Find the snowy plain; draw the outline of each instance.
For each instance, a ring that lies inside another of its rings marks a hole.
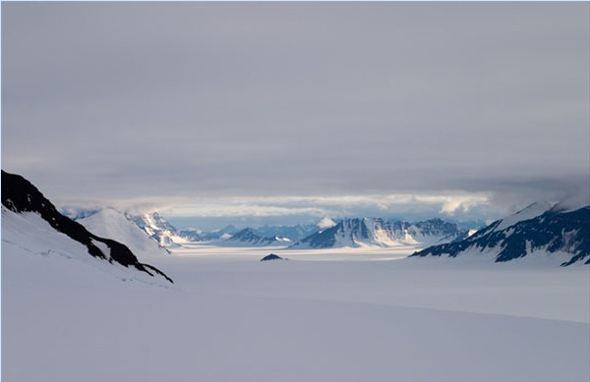
[[[288,250],[277,248],[231,248],[189,243],[167,255],[137,254],[139,258],[160,268],[174,279],[174,285],[96,259],[65,255],[82,249],[61,246],[60,234],[45,232],[44,246],[57,247],[54,251],[43,251],[24,242],[5,242],[30,221],[19,222],[11,228],[3,217],[2,226],[3,381],[286,381],[588,381],[590,349],[590,269],[586,266],[559,268],[557,260],[495,264],[485,259],[405,258],[414,248],[369,248],[318,250]],[[289,258],[285,261],[258,261],[271,252]],[[33,221],[34,229],[43,230],[43,224]]]

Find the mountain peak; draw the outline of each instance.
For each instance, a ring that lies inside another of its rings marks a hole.
[[[178,247],[177,241],[182,241],[182,239],[174,226],[167,221],[156,211],[156,212],[145,213],[137,216],[127,214],[128,219],[132,221],[140,228],[145,231],[148,235],[158,242],[161,247],[168,248]]]
[[[466,236],[467,231],[459,229],[456,224],[434,219],[412,224],[407,222],[371,217],[343,218],[338,224],[310,235],[293,244],[292,248],[319,248],[373,246],[386,247],[402,245],[425,245],[456,240]]]
[[[324,229],[330,228],[336,225],[337,223],[329,217],[327,216],[325,217],[323,217],[317,224],[317,226],[318,228],[323,230]]]
[[[506,218],[495,222],[463,240],[433,246],[417,252],[411,256],[446,256],[450,257],[487,254],[492,255],[495,262],[503,262],[530,256],[532,253],[537,257],[544,256],[558,260],[563,265],[568,265],[579,262],[590,264],[590,206],[571,211],[555,210],[549,203],[534,203]]]
[[[539,202],[535,202],[531,204],[511,215],[501,220],[499,224],[495,228],[495,230],[501,230],[505,229],[522,221],[532,219],[544,213],[552,208],[554,205],[546,201]]]

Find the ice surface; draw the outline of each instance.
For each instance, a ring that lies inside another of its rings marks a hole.
[[[139,272],[129,272],[84,254],[85,248],[59,234],[45,235],[42,243],[22,245],[32,231],[19,231],[24,227],[3,218],[2,235],[3,320],[2,377],[5,381],[103,382],[108,381],[257,381],[369,381],[479,382],[514,381],[588,381],[590,349],[590,274],[587,266],[562,268],[540,263],[514,262],[496,265],[479,258],[454,261],[444,258],[405,259],[407,248],[376,248],[308,250],[286,250],[271,248],[236,248],[187,245],[149,261],[175,278],[174,286],[145,281]],[[258,262],[270,252],[288,256],[290,261]]]

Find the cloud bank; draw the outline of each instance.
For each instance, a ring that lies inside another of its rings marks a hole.
[[[440,3],[298,3],[6,3],[2,8],[2,165],[5,170],[23,174],[61,204],[83,199],[104,203],[151,204],[165,207],[182,216],[191,211],[202,214],[291,214],[294,210],[314,216],[332,209],[346,212],[370,199],[366,212],[393,205],[387,198],[415,198],[415,204],[446,215],[474,211],[492,215],[541,199],[576,199],[590,204],[589,20],[587,3]],[[262,203],[263,198],[291,198],[292,205]],[[244,198],[246,204],[232,203],[231,198]]]

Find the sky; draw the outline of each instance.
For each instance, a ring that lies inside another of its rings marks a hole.
[[[538,200],[567,200],[590,205],[589,3],[32,3],[2,3],[2,169],[24,175],[58,205],[108,205],[137,210],[156,209],[183,225],[214,226],[237,220],[246,223],[313,221],[324,216],[398,216],[416,219],[427,216],[490,220]]]

